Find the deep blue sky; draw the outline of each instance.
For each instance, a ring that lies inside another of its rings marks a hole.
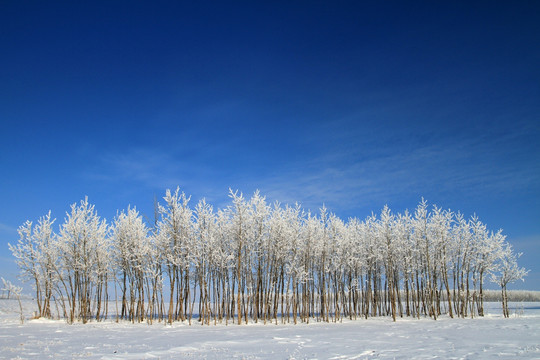
[[[329,1],[269,2],[145,2],[127,1],[59,2],[1,1],[0,10],[0,275],[14,280],[17,271],[6,245],[17,241],[16,228],[28,219],[35,220],[50,209],[60,224],[71,204],[87,196],[107,220],[130,204],[152,217],[153,196],[162,197],[166,188],[179,188],[192,195],[193,206],[202,196],[218,207],[226,205],[229,186],[250,195],[257,187],[271,201],[298,202],[315,212],[323,203],[340,217],[364,217],[388,204],[395,212],[414,208],[422,196],[432,204],[480,217],[493,231],[502,227],[517,250],[524,253],[520,263],[532,270],[526,282],[512,287],[540,290],[540,46],[540,3],[536,1],[436,2],[341,2]]]

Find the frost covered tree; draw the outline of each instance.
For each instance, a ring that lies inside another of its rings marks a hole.
[[[512,246],[510,244],[506,244],[504,248],[498,254],[496,272],[492,276],[492,281],[496,283],[501,287],[502,305],[504,317],[509,317],[507,286],[508,284],[519,280],[523,281],[528,272],[528,271],[523,268],[518,266],[517,259],[522,255],[514,253]]]
[[[1,279],[2,283],[2,287],[3,286],[1,290],[7,292],[8,296],[8,299],[12,296],[16,298],[18,302],[19,306],[20,321],[22,325],[23,322],[24,324],[24,318],[23,309],[20,297],[22,292],[22,287],[19,287],[15,285],[8,280],[7,280],[2,277]]]
[[[112,253],[114,266],[117,271],[117,277],[120,283],[122,303],[121,307],[120,318],[126,318],[132,321],[138,320],[141,321],[145,318],[145,298],[150,294],[145,294],[145,285],[152,270],[152,249],[153,245],[149,236],[149,230],[136,209],[128,207],[127,212],[123,211],[116,216],[112,229]]]
[[[95,316],[99,320],[102,315],[103,304],[107,299],[107,286],[110,267],[108,228],[106,221],[101,219],[86,197],[80,204],[71,204],[71,212],[66,213],[66,218],[61,227],[58,241],[59,259],[59,264],[57,268],[57,274],[64,287],[69,311],[69,322],[79,319],[86,323],[93,315],[93,305],[96,305]]]
[[[165,252],[164,259],[166,269],[169,280],[170,290],[170,297],[168,315],[168,322],[171,323],[175,320],[185,320],[185,315],[189,300],[190,249],[191,239],[193,232],[192,224],[193,212],[189,207],[189,198],[177,188],[173,194],[170,190],[166,190],[165,205],[158,206],[161,217],[157,225],[157,233],[158,241]]]
[[[190,198],[177,188],[174,192],[167,190],[162,205],[157,203],[154,223],[149,227],[135,208],[119,212],[110,227],[100,218],[88,199],[72,205],[57,235],[53,232],[50,214],[39,219],[35,226],[29,221],[19,228],[19,243],[10,247],[25,279],[31,280],[35,287],[40,316],[51,317],[51,302],[61,307],[68,322],[98,320],[108,316],[109,283],[114,284],[115,298],[122,303],[117,318],[134,322],[187,321],[190,325],[196,313],[201,324],[264,322],[280,322],[341,321],[345,318],[391,316],[393,320],[403,316],[436,318],[445,314],[451,317],[483,316],[484,284],[486,278],[495,281],[502,289],[503,313],[508,316],[506,285],[524,277],[527,271],[517,266],[517,258],[502,231],[492,232],[475,215],[467,220],[461,213],[430,206],[423,198],[413,212],[393,213],[388,206],[362,220],[354,218],[344,221],[323,206],[316,214],[276,202],[270,205],[257,190],[251,197],[229,190],[230,206],[216,210],[203,199],[192,209],[189,205]]]
[[[18,228],[19,240],[16,245],[8,245],[20,269],[23,280],[28,280],[32,281],[36,294],[35,298],[37,303],[39,316],[51,317],[51,299],[53,295],[53,291],[56,281],[55,272],[57,260],[56,243],[56,236],[51,227],[56,220],[51,218],[51,214],[49,210],[49,213],[39,219],[36,225],[29,221]]]
[[[234,302],[236,303],[238,323],[240,325],[245,312],[245,305],[246,275],[246,267],[249,253],[249,249],[247,241],[248,211],[248,205],[242,193],[230,191],[230,197],[233,204],[228,209],[231,224],[230,233],[232,244],[233,254],[235,261],[235,269],[232,293],[234,294],[236,285],[236,299],[233,298],[233,304],[230,308],[234,309]]]
[[[194,211],[195,215],[194,234],[195,243],[193,247],[192,259],[195,259],[195,275],[199,290],[199,321],[203,324],[209,324],[213,314],[214,322],[217,322],[215,307],[212,306],[212,299],[219,297],[219,288],[217,284],[218,271],[214,264],[216,264],[216,252],[218,245],[216,242],[216,221],[212,206],[207,203],[203,198],[196,206]],[[193,308],[190,312],[190,319],[191,317]]]

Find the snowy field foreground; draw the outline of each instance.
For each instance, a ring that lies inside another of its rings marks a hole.
[[[337,323],[316,323],[293,325],[264,325],[260,324],[203,326],[177,323],[172,326],[122,323],[107,322],[69,325],[63,320],[26,320],[24,324],[20,324],[17,300],[0,300],[0,359],[70,359],[74,358],[95,359],[226,359],[230,358],[249,359],[411,359],[489,359],[496,358],[513,359],[517,358],[540,359],[540,303],[513,303],[512,317],[506,320],[502,317],[499,303],[488,303],[489,315],[483,318],[469,319],[457,319],[441,318],[436,321],[429,319],[400,319],[394,324],[390,318],[375,318]],[[23,304],[25,314],[32,314],[33,302],[25,300]]]

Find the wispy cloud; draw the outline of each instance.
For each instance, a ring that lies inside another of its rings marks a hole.
[[[110,153],[103,156],[90,175],[95,179],[121,184],[129,183],[155,189],[174,188],[178,186],[197,197],[206,197],[218,207],[227,201],[227,187],[238,189],[247,193],[259,188],[269,199],[291,204],[299,201],[307,208],[315,210],[324,203],[331,208],[344,210],[357,208],[361,204],[374,204],[380,206],[389,201],[438,194],[450,196],[483,197],[537,188],[540,183],[540,164],[524,152],[523,139],[531,133],[517,130],[495,136],[489,133],[481,136],[465,136],[434,141],[416,142],[414,146],[402,146],[391,143],[380,145],[393,136],[387,136],[372,143],[368,142],[359,147],[337,145],[326,151],[310,157],[302,157],[293,161],[285,161],[277,167],[263,173],[255,169],[225,168],[219,166],[221,159],[214,159],[213,155],[219,155],[219,149],[180,155],[171,151],[143,148],[133,148],[121,153]]]
[[[187,156],[181,155],[175,155],[172,151],[144,148],[133,148],[120,153],[107,153],[102,156],[93,167],[86,169],[84,177],[111,184],[115,187],[127,187],[146,188],[150,191],[162,191],[179,187],[189,193],[191,191],[197,192],[198,197],[226,197],[227,193],[219,194],[216,183],[223,179],[202,159],[200,154]],[[219,190],[224,191],[228,188],[222,184]]]
[[[482,138],[466,138],[457,143],[431,144],[404,151],[394,148],[392,153],[386,152],[364,159],[353,151],[346,150],[316,159],[301,167],[265,180],[262,186],[269,196],[289,202],[296,199],[315,207],[320,206],[323,202],[333,204],[342,208],[352,208],[363,202],[379,202],[381,206],[388,199],[398,199],[412,194],[419,196],[432,192],[447,194],[460,194],[473,197],[511,193],[517,191],[527,190],[540,184],[540,164],[517,150],[513,150],[512,145],[520,141],[520,136],[513,133],[494,140]],[[498,147],[501,142],[505,146]]]
[[[103,156],[95,168],[90,170],[90,175],[96,179],[110,182],[125,181],[134,182],[150,186],[161,186],[166,187],[183,182],[185,175],[181,170],[183,168],[181,162],[167,153],[148,149],[129,149],[128,151],[120,153],[108,153]]]
[[[9,235],[17,235],[17,229],[11,226],[1,223],[0,224],[0,233],[1,233]]]

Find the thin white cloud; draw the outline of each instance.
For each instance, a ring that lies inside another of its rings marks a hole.
[[[85,175],[97,180],[112,182],[136,183],[151,187],[171,187],[183,182],[187,174],[180,170],[185,168],[180,162],[167,153],[148,149],[130,149],[122,153],[109,153],[104,155],[99,161],[96,167],[89,169]]]
[[[9,235],[17,235],[17,229],[11,226],[1,223],[0,224],[0,233],[1,233]]]
[[[115,186],[146,188],[150,191],[163,191],[179,187],[189,195],[195,190],[197,198],[207,197],[207,199],[227,197],[227,186],[222,185],[220,189],[216,186],[212,186],[212,182],[220,178],[199,157],[191,156],[176,156],[172,153],[156,149],[140,148],[133,148],[121,153],[108,153],[101,157],[93,168],[86,170],[84,177],[109,183]]]
[[[487,131],[483,136],[448,139],[442,141],[430,140],[414,148],[402,148],[394,144],[380,145],[391,136],[370,144],[377,147],[334,146],[325,152],[311,158],[285,162],[281,166],[263,174],[247,169],[232,174],[212,168],[216,161],[212,156],[219,153],[214,149],[209,152],[179,155],[162,150],[138,148],[121,153],[113,153],[105,155],[92,173],[93,178],[111,182],[139,184],[154,189],[174,188],[178,186],[197,197],[205,197],[216,206],[221,206],[227,199],[227,187],[241,190],[247,195],[257,188],[270,199],[290,204],[297,202],[314,211],[324,203],[335,208],[352,209],[363,203],[375,203],[380,207],[390,199],[397,199],[424,196],[428,193],[455,194],[471,197],[479,197],[511,193],[515,191],[525,191],[540,184],[540,164],[532,158],[527,158],[521,145],[525,138],[538,129],[517,129],[495,136]]]
[[[271,197],[282,199],[287,202],[295,199],[316,207],[324,202],[331,203],[347,208],[357,206],[359,202],[374,201],[378,199],[399,198],[411,193],[421,195],[431,191],[450,194],[458,192],[468,196],[483,196],[525,190],[540,183],[540,164],[522,158],[522,154],[509,152],[508,146],[497,148],[496,144],[485,139],[466,139],[457,144],[447,144],[424,146],[409,151],[397,152],[354,161],[355,153],[351,151],[333,153],[330,157],[322,157],[307,164],[299,169],[279,174],[272,178],[265,180],[261,186]],[[520,137],[510,133],[507,138],[498,138],[499,142],[511,143]],[[521,157],[512,162],[511,157]]]

